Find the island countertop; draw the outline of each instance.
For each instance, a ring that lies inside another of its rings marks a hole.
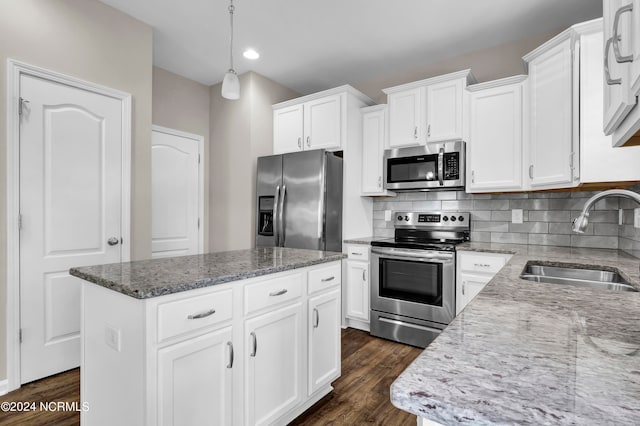
[[[393,404],[420,417],[444,424],[638,424],[640,417],[640,293],[589,289],[565,285],[538,283],[520,279],[519,276],[528,260],[610,266],[618,269],[637,287],[639,283],[640,260],[617,250],[476,243],[458,245],[458,251],[483,251],[514,254],[510,260],[440,335],[391,385],[391,399]]]
[[[70,274],[82,279],[138,299],[143,299],[195,289],[309,266],[317,264],[340,260],[345,257],[343,253],[278,247],[261,247],[252,249],[212,253],[197,255],[156,259],[83,267],[71,268]]]

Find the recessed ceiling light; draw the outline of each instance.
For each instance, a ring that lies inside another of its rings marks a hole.
[[[256,51],[253,49],[249,48],[243,52],[243,55],[245,58],[254,60],[259,58],[260,56],[260,54]]]

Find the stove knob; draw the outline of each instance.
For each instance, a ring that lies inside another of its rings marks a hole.
[[[459,216],[458,219],[461,223],[462,222],[464,221],[464,217],[463,216]]]
[[[456,217],[455,216],[451,216],[450,220],[453,222],[457,221],[456,220]]]
[[[446,222],[450,219],[446,216],[443,216],[442,220],[445,222]]]
[[[407,216],[405,216],[404,219],[405,221],[409,221],[409,217]]]
[[[402,216],[398,216],[397,219],[399,221],[400,221],[404,218]]]

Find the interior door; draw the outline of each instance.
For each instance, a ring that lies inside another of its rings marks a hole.
[[[200,163],[199,140],[194,138],[177,134],[162,130],[153,130],[152,135],[152,258],[198,254],[200,245],[200,225],[199,212],[201,200],[201,194],[199,173]]]
[[[22,219],[20,238],[20,321],[22,334],[21,357],[21,384],[76,367],[80,364],[80,301],[81,281],[67,273],[70,267],[121,262],[122,130],[122,104],[118,99],[23,74],[20,78],[20,95],[24,100],[20,124],[20,212]]]

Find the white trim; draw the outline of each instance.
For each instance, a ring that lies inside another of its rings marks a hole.
[[[6,379],[0,381],[0,396],[4,395],[8,393],[8,379]]]
[[[451,73],[437,76],[392,87],[383,89],[381,90],[386,94],[391,94],[404,91],[423,87],[443,82],[459,79],[464,79],[467,85],[476,84],[476,78],[470,69],[467,69]]]
[[[484,90],[520,83],[524,81],[528,78],[528,75],[518,75],[510,77],[474,84],[466,87],[469,92],[474,92]]]
[[[204,215],[205,193],[204,169],[206,159],[204,153],[204,138],[203,136],[174,129],[164,127],[156,125],[152,125],[152,131],[182,137],[189,139],[196,140],[198,143],[198,150],[200,161],[198,168],[199,178],[198,209],[198,213],[200,221],[200,225],[198,231],[198,254],[204,254]]]
[[[122,174],[121,227],[123,241],[121,255],[122,262],[129,261],[131,257],[131,236],[130,232],[131,206],[131,95],[124,92],[21,62],[7,59],[7,216],[7,303],[6,307],[7,381],[7,390],[11,391],[20,387],[20,372],[21,367],[19,334],[20,326],[20,289],[19,272],[20,268],[19,251],[20,242],[18,225],[19,203],[19,127],[18,100],[20,96],[20,75],[29,75],[117,99],[122,103]]]
[[[355,98],[368,105],[372,105],[375,103],[369,97],[358,90],[349,85],[343,85],[338,87],[300,97],[272,105],[272,109],[276,110],[287,107],[296,105],[313,100],[325,97],[344,93],[348,93],[354,96]]]

